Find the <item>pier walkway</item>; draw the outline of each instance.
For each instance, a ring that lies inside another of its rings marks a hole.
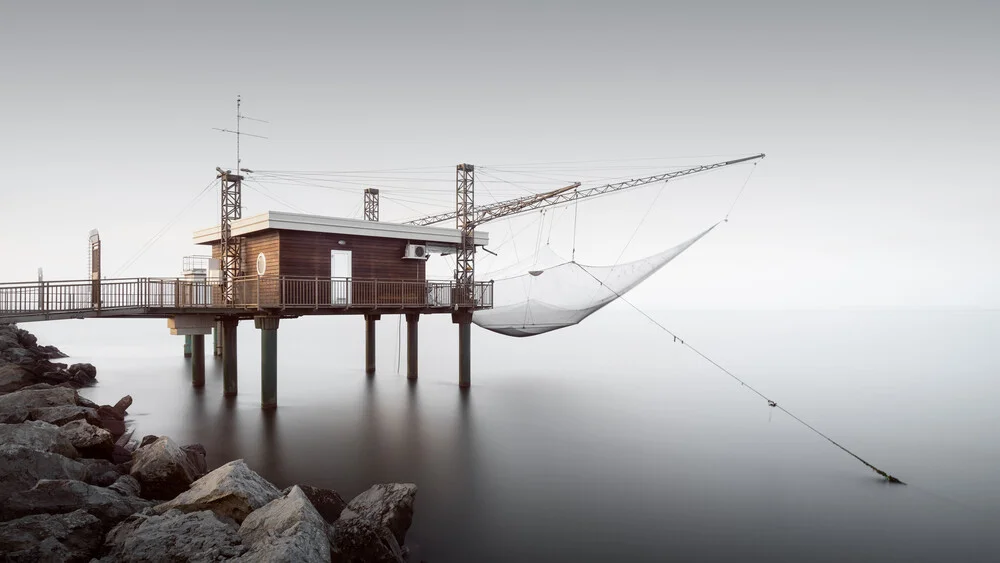
[[[280,320],[309,315],[363,315],[365,320],[365,371],[370,375],[375,373],[375,323],[384,314],[405,315],[407,327],[407,379],[417,379],[417,324],[422,314],[450,314],[453,322],[459,325],[459,387],[470,386],[471,357],[469,329],[473,312],[493,306],[493,282],[476,282],[471,287],[451,281],[418,281],[282,276],[246,276],[233,279],[227,285],[211,279],[159,278],[140,278],[0,283],[0,324],[52,320],[98,318],[165,318],[171,334],[186,335],[185,356],[192,358],[192,386],[203,387],[205,383],[205,335],[216,333],[216,354],[222,356],[224,395],[237,395],[237,325],[242,320],[252,319],[261,333],[261,406],[266,409],[277,407],[277,331]]]
[[[450,313],[457,309],[472,310],[491,308],[493,301],[493,282],[476,282],[472,292],[458,290],[454,281],[390,281],[362,279],[279,276],[246,276],[232,280],[233,298],[230,303],[223,300],[222,285],[218,282],[177,278],[138,278],[0,283],[0,322],[18,323],[35,321],[92,318],[168,318],[191,314],[246,319],[264,316],[295,317],[306,315],[354,314],[358,315]]]

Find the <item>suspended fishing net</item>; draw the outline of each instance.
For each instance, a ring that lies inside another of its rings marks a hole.
[[[576,324],[624,294],[652,275],[712,230],[714,226],[674,247],[654,255],[628,263],[611,266],[589,266],[563,259],[546,246],[527,264],[523,263],[495,272],[490,277],[494,282],[494,305],[492,309],[475,311],[472,322],[483,328],[505,335],[517,337],[534,336]]]

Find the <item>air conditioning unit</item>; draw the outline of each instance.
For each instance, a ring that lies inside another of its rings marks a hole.
[[[409,244],[405,248],[404,259],[416,259],[425,260],[429,258],[429,254],[425,245]]]

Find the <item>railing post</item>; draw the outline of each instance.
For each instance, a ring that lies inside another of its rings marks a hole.
[[[315,306],[318,310],[319,306],[319,279],[317,275],[315,278]]]

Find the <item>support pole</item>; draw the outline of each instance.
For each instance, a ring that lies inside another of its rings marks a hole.
[[[194,335],[190,337],[192,340],[192,386],[198,388],[204,387],[205,383],[205,335]]]
[[[463,322],[459,324],[459,388],[467,388],[471,386],[471,351],[470,347],[471,333],[471,323],[467,322]]]
[[[452,314],[453,323],[459,324],[459,388],[469,388],[471,385],[471,329],[472,311],[461,311]]]
[[[268,410],[277,408],[277,331],[279,323],[279,317],[255,317],[255,325],[261,332],[261,405],[262,409]]]
[[[224,396],[230,397],[238,394],[237,371],[237,337],[238,319],[234,318],[227,318],[222,321],[223,329],[222,333],[223,341],[223,382]]]
[[[376,365],[375,346],[375,321],[380,320],[380,315],[366,315],[364,316],[366,324],[366,374],[371,375],[375,374]]]
[[[187,334],[184,338],[184,345],[183,352],[184,358],[192,358],[192,336]]]
[[[419,313],[409,313],[405,315],[407,327],[407,379],[415,381],[418,377],[418,329]]]
[[[222,321],[217,321],[213,330],[213,357],[222,357],[223,344],[222,337]]]

